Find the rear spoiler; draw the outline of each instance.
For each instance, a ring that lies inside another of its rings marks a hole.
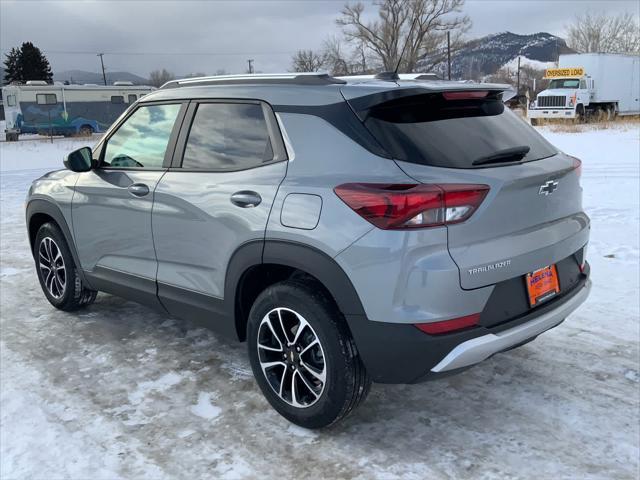
[[[420,86],[417,81],[410,86],[390,89],[386,88],[367,95],[362,95],[362,88],[352,88],[348,85],[341,88],[341,91],[345,99],[357,115],[361,118],[366,116],[366,112],[375,106],[390,101],[406,97],[431,93],[457,92],[474,91],[489,91],[490,93],[502,95],[502,101],[507,101],[516,95],[515,89],[511,86],[507,84],[471,83],[437,82],[429,81]]]

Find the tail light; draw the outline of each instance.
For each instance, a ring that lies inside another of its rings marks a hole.
[[[585,273],[586,264],[586,260],[587,250],[588,245],[589,244],[585,245],[581,251],[579,257],[578,255],[579,267],[581,273]]]
[[[571,157],[573,161],[573,169],[576,170],[578,177],[580,177],[582,172],[582,161],[577,158],[573,157]]]
[[[472,215],[482,202],[489,190],[489,185],[464,184],[391,184],[347,183],[333,189],[341,200],[362,217],[377,227],[386,230],[398,230],[448,225],[465,221]]]
[[[477,325],[480,319],[480,313],[470,315],[449,320],[437,322],[414,324],[417,328],[426,333],[432,335],[450,333]]]

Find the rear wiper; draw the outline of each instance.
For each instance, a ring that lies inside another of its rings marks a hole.
[[[525,157],[530,150],[530,146],[519,146],[498,151],[490,155],[479,158],[472,162],[472,165],[484,165],[494,163],[516,162]]]

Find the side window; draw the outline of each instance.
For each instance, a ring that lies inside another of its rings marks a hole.
[[[176,118],[180,110],[181,104],[169,104],[167,105],[159,105],[143,106],[137,109],[115,132],[107,141],[103,158],[102,166],[116,168],[162,168],[166,150]]]
[[[586,89],[587,87],[586,82],[585,80],[581,80],[580,83],[580,89]]]
[[[124,98],[122,95],[119,95],[115,96],[111,96],[111,103],[117,104],[121,104],[124,103]]]
[[[135,103],[136,99],[137,101],[137,96],[134,94],[129,94],[128,97],[128,103],[130,104]]]
[[[188,137],[183,158],[182,167],[188,169],[229,170],[241,170],[258,166],[273,160],[274,155],[262,106],[258,104],[245,104],[203,103],[198,106]]]
[[[15,106],[16,104],[16,99],[15,95],[8,95],[7,98],[7,105],[10,106]]]
[[[57,98],[56,94],[36,94],[36,103],[39,105],[52,105],[57,103]]]

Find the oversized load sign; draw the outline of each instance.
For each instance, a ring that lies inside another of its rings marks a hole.
[[[544,77],[546,79],[561,78],[574,77],[582,77],[584,74],[584,68],[580,67],[576,67],[574,68],[560,68],[546,69]]]

